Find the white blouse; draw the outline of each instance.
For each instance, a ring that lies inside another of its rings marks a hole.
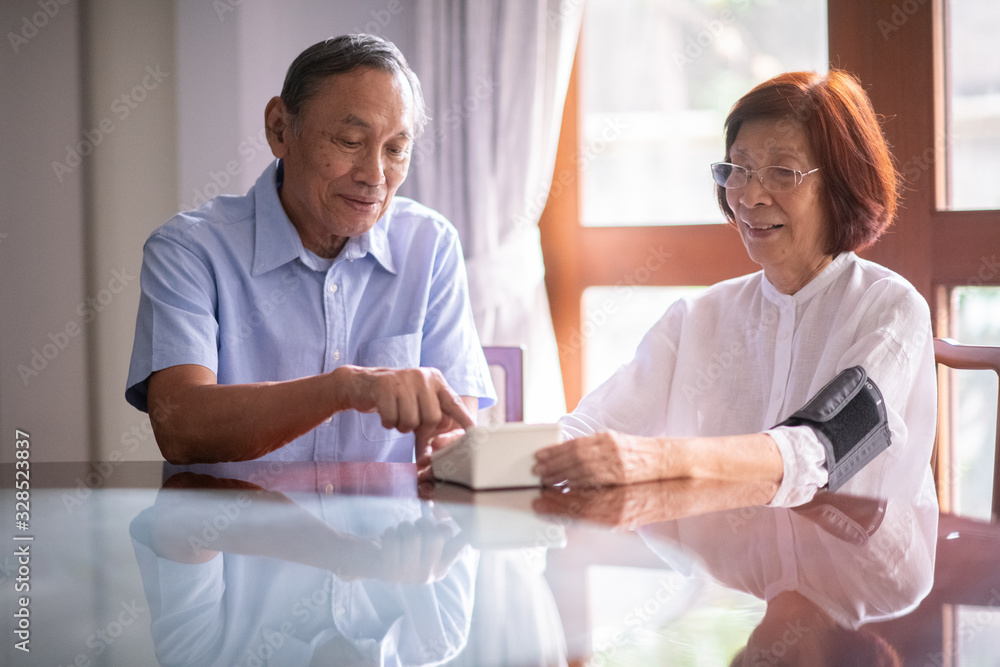
[[[794,506],[808,501],[827,480],[824,448],[810,427],[774,427],[800,408],[839,372],[860,364],[882,392],[887,407],[892,444],[839,490],[844,493],[869,496],[902,491],[885,485],[902,485],[914,497],[933,484],[929,465],[936,427],[936,382],[929,308],[919,293],[902,276],[874,263],[844,252],[795,295],[781,294],[761,272],[718,283],[698,296],[677,300],[645,335],[633,359],[583,399],[575,411],[560,421],[564,437],[571,438],[607,430],[654,437],[717,436],[767,432],[776,442],[783,460],[784,475],[772,506]]]

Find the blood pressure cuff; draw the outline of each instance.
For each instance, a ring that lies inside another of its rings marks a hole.
[[[886,408],[880,391],[861,366],[854,366],[843,371],[817,393],[807,404],[777,426],[807,426],[813,429],[826,451],[829,491],[835,491],[891,444]]]

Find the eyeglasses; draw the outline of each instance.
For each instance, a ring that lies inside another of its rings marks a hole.
[[[819,170],[819,167],[806,172],[780,166],[767,166],[754,170],[730,163],[724,162],[718,162],[711,165],[713,179],[719,185],[727,189],[734,189],[746,186],[750,179],[751,174],[756,173],[761,185],[769,192],[782,192],[792,190],[802,182],[805,176],[809,175]]]

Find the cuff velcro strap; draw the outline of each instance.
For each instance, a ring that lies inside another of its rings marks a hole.
[[[891,444],[886,408],[880,391],[861,366],[854,366],[843,371],[817,393],[807,404],[778,426],[808,426],[813,429],[826,451],[829,491],[835,491],[852,477],[863,467]]]

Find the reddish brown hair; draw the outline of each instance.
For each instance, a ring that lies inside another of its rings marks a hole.
[[[824,184],[824,200],[831,226],[827,251],[832,254],[863,249],[873,244],[892,221],[897,208],[900,179],[870,100],[855,77],[841,70],[831,70],[825,75],[809,72],[794,72],[781,74],[755,87],[734,104],[726,120],[726,161],[730,161],[730,150],[743,123],[749,120],[764,119],[781,119],[804,129]],[[726,199],[725,187],[716,186],[720,207],[730,224],[735,224],[735,216]]]

